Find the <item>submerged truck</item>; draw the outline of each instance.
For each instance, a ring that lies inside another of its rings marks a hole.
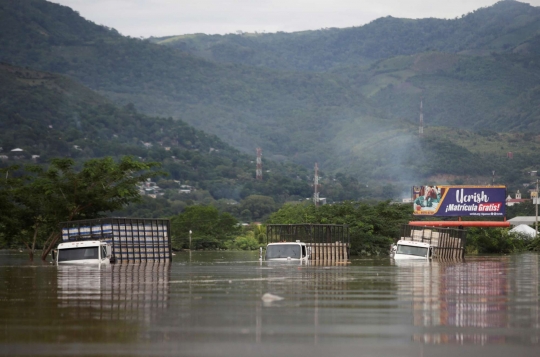
[[[307,261],[310,257],[310,253],[309,255],[311,249],[307,247],[305,243],[303,243],[299,241],[292,242],[269,243],[266,248],[265,260],[270,261],[286,261],[290,260],[303,261]]]
[[[59,264],[107,264],[120,262],[170,261],[172,257],[170,235],[170,221],[166,219],[113,218],[103,218],[101,219],[61,222],[62,241],[57,248],[55,261]]]
[[[391,245],[390,255],[394,260],[415,259],[464,259],[466,239],[466,232],[460,229],[427,227],[421,227],[409,225],[403,225],[401,228],[400,237],[395,244]]]
[[[57,248],[56,261],[59,264],[110,264],[111,262],[115,262],[112,252],[112,248],[111,244],[105,241],[83,241],[75,242],[60,243]]]
[[[396,260],[424,259],[432,258],[433,253],[433,247],[428,243],[411,241],[409,240],[400,240],[392,247],[391,256]]]
[[[267,242],[266,251],[264,256],[261,249],[260,260],[264,258],[268,261],[285,261],[289,260],[293,261],[308,262],[311,264],[340,264],[349,262],[350,250],[350,244],[349,229],[347,225],[324,224],[270,224],[266,226],[267,230],[266,238]]]

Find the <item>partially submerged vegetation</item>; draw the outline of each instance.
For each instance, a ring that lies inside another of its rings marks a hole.
[[[412,219],[412,211],[410,205],[400,204],[392,204],[388,201],[376,202],[356,202],[348,201],[339,204],[316,207],[312,204],[288,204],[275,213],[271,215],[267,223],[278,224],[298,224],[302,223],[323,224],[345,224],[349,226],[349,230],[351,242],[351,254],[371,256],[387,255],[391,244],[399,234],[399,227]]]
[[[55,247],[60,238],[59,223],[65,221],[98,218],[110,212],[120,209],[130,203],[141,200],[136,184],[158,174],[154,169],[160,165],[152,162],[146,163],[135,160],[130,157],[124,157],[116,162],[111,158],[95,159],[85,162],[82,167],[77,167],[72,159],[54,159],[47,168],[38,165],[12,166],[0,170],[0,247],[24,246],[32,259],[37,248],[42,248],[41,259],[45,260],[50,251]]]
[[[110,158],[89,160],[79,169],[71,159],[54,159],[47,168],[35,165],[23,167],[13,166],[0,170],[0,248],[25,246],[31,258],[38,247],[43,249],[41,258],[45,259],[50,251],[58,242],[59,236],[58,223],[62,221],[96,218],[121,208],[128,204],[140,201],[137,184],[160,173],[155,171],[157,163],[144,163],[125,156],[119,163]],[[342,203],[317,207],[310,202],[287,204],[272,213],[266,223],[271,224],[345,224],[349,226],[352,255],[369,256],[387,256],[390,246],[399,235],[400,226],[413,218],[410,204],[393,204],[389,201],[356,202],[346,201]],[[235,217],[212,206],[193,205],[187,207],[180,213],[171,217],[171,230],[173,249],[214,250],[218,249],[241,250],[254,250],[266,245],[266,233],[264,225],[241,226]],[[467,254],[497,253],[506,254],[527,251],[540,251],[540,238],[533,238],[509,233],[509,229],[487,228],[469,228],[467,239]]]
[[[509,229],[499,228],[469,228],[467,232],[467,237],[466,254],[508,254],[529,251],[540,252],[540,238],[538,237],[534,238],[530,236],[522,234],[509,232]]]

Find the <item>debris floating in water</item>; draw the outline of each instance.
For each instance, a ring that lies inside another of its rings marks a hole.
[[[262,300],[265,302],[270,302],[283,300],[285,298],[275,295],[274,295],[270,293],[266,293],[262,296]]]

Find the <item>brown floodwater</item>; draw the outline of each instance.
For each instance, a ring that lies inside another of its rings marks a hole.
[[[178,253],[170,264],[126,264],[80,267],[28,262],[27,256],[18,252],[0,250],[0,356],[279,356],[533,356],[540,356],[540,254],[520,254],[505,256],[472,256],[461,262],[394,262],[389,259],[352,259],[351,264],[334,266],[259,262],[257,253],[241,252],[206,252]],[[282,300],[263,301],[262,296],[268,292]]]

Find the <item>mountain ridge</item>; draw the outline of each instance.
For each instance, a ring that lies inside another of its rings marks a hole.
[[[540,129],[540,112],[536,110],[538,87],[540,38],[530,31],[536,29],[538,9],[526,5],[501,3],[462,17],[472,23],[477,22],[478,31],[489,32],[500,20],[491,13],[507,16],[507,24],[494,36],[471,38],[467,44],[482,44],[465,50],[483,52],[483,56],[472,56],[460,47],[451,53],[425,48],[432,46],[405,35],[420,52],[395,56],[409,44],[402,42],[401,26],[412,26],[415,31],[433,27],[429,34],[436,37],[440,20],[428,19],[423,22],[386,18],[377,20],[367,29],[377,36],[390,37],[379,53],[368,58],[351,57],[350,62],[335,63],[332,48],[345,44],[340,53],[346,57],[352,34],[335,29],[304,33],[309,39],[303,49],[290,42],[280,58],[287,59],[286,54],[294,49],[306,52],[316,44],[321,45],[310,55],[319,68],[334,68],[325,72],[300,71],[293,68],[264,68],[238,63],[220,63],[148,41],[120,36],[113,30],[87,22],[71,10],[40,0],[0,2],[0,18],[19,19],[8,24],[0,21],[0,60],[22,66],[63,74],[97,91],[113,103],[127,108],[131,106],[147,114],[179,119],[222,138],[225,142],[251,154],[255,147],[262,147],[266,157],[299,163],[310,169],[315,162],[332,173],[343,171],[363,180],[380,184],[428,179],[436,175],[468,175],[462,168],[469,167],[471,175],[480,176],[492,166],[502,170],[524,170],[533,163],[516,160],[507,169],[499,158],[491,161],[475,153],[470,143],[454,141],[450,138],[418,137],[419,102],[423,97],[426,128],[446,125],[452,133],[466,129],[515,130],[534,132]],[[374,37],[351,53],[362,53],[378,43]],[[317,36],[322,35],[328,38],[342,38],[327,48]],[[377,58],[395,44],[399,44],[389,57]],[[440,155],[446,164],[440,164],[432,153]],[[454,26],[460,19],[441,22]],[[508,36],[515,36],[509,46],[505,46]],[[514,9],[505,15],[505,6]],[[280,41],[287,35],[275,34]],[[477,169],[470,162],[481,162]],[[248,36],[234,38],[244,41]],[[438,42],[447,43],[443,36]],[[317,64],[319,58],[327,62]],[[414,28],[419,22],[424,27]],[[328,55],[318,57],[321,51]]]
[[[151,41],[173,47],[198,56],[224,63],[238,63],[289,70],[312,71],[326,71],[345,64],[350,65],[359,63],[368,64],[375,60],[431,50],[454,53],[472,51],[478,53],[507,52],[519,46],[525,41],[534,38],[540,29],[540,8],[515,1],[500,1],[492,6],[480,9],[452,20],[431,18],[414,20],[388,16],[379,18],[363,26],[337,29],[333,28],[292,33],[207,35],[202,34],[171,36],[164,38],[150,38]]]

